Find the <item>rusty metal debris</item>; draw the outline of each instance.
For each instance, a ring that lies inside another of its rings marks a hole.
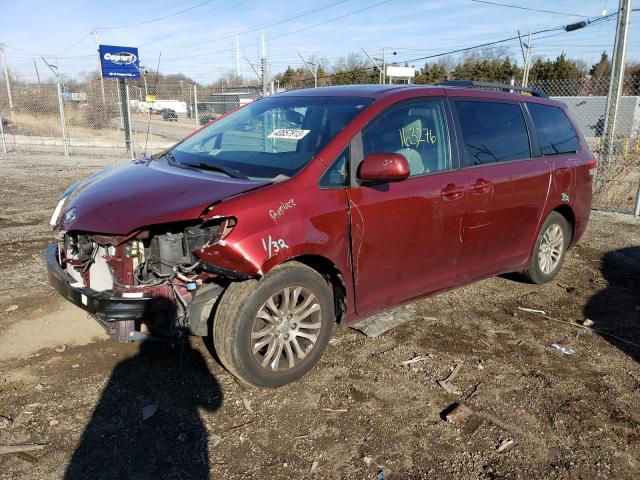
[[[462,403],[458,403],[451,406],[453,407],[445,416],[446,421],[453,423],[462,423],[469,419],[475,412],[469,407]]]

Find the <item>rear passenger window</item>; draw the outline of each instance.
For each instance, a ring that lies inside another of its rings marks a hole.
[[[465,150],[464,166],[470,166],[530,158],[530,145],[525,120],[520,105],[511,103],[503,103],[479,101],[456,101],[455,104],[461,126],[462,134]]]
[[[406,104],[394,107],[382,113],[373,123],[366,127],[362,134],[363,147],[365,156],[374,153],[396,153],[404,155],[410,165],[410,176],[414,176],[451,169],[449,140],[443,103],[439,100],[426,100]]]
[[[549,155],[578,152],[580,143],[575,130],[564,112],[559,108],[551,106],[532,103],[527,103],[540,144],[541,150],[543,155]]]

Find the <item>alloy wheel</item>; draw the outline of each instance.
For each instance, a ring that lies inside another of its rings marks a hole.
[[[558,224],[554,223],[547,228],[542,237],[538,253],[538,265],[543,274],[548,275],[556,269],[560,262],[564,245],[564,238],[562,229]]]
[[[283,289],[270,297],[262,306],[258,312],[254,321],[251,332],[251,343],[253,356],[261,367],[271,371],[284,371],[292,368],[305,359],[315,346],[322,323],[322,315],[320,303],[314,294],[309,290],[300,286],[291,286]]]

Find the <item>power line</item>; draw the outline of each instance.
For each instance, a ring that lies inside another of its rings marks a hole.
[[[516,5],[506,4],[494,2],[483,0],[470,0],[473,2],[502,7],[513,8],[522,10],[538,12],[559,15],[575,17],[586,18],[590,18],[590,17],[582,15],[570,13],[553,11],[539,9],[527,7]]]
[[[148,20],[140,22],[124,25],[115,26],[109,27],[100,27],[94,29],[96,30],[110,30],[133,27],[147,24],[152,23],[166,19],[186,12],[200,7],[207,4],[211,3],[216,0],[206,0],[204,1],[192,6],[172,13]]]
[[[296,14],[287,16],[277,20],[257,25],[245,30],[239,31],[226,35],[203,41],[185,43],[172,46],[163,49],[163,51],[168,51],[206,44],[212,43],[245,34],[250,33],[307,16],[347,2],[351,0],[339,0],[320,6],[305,10]]]
[[[463,48],[452,50],[445,52],[403,61],[405,63],[411,63],[416,61],[427,60],[457,53],[460,53],[480,48],[483,48],[513,41],[519,38],[518,36],[514,36],[508,38]],[[532,35],[536,35],[549,32],[560,31],[559,33],[555,33],[547,36],[539,37],[540,38],[546,38],[555,36],[561,34],[568,33],[565,29],[566,25],[552,28],[540,30],[531,33]],[[601,17],[585,22],[584,28],[607,20],[608,20],[612,17],[617,16],[617,12]]]
[[[96,31],[101,30],[111,30],[131,27],[148,24],[178,15],[215,1],[216,0],[207,0],[190,7],[160,17],[132,24],[109,27],[97,27],[90,31],[68,47],[54,54],[48,55],[39,54],[18,49],[14,47],[10,47],[12,49],[33,55],[42,56],[57,56],[75,47]]]
[[[377,3],[324,21],[316,24],[307,26],[269,38],[270,41],[291,35],[339,20],[377,7],[383,4],[388,3],[393,0],[384,0]],[[208,55],[215,53],[228,51],[228,47],[227,49],[214,50],[186,56],[179,56],[180,60],[195,58]],[[243,44],[243,48],[247,46],[258,44],[260,42],[256,41]],[[344,0],[335,3],[343,3],[349,0]],[[227,36],[229,37],[234,36],[237,34],[235,34]],[[209,41],[199,43],[210,43]],[[257,26],[256,28],[251,31],[259,29]],[[222,37],[217,40],[228,37]],[[277,23],[283,23],[281,21]]]
[[[58,56],[58,55],[67,51],[73,48],[79,44],[86,39],[86,38],[91,36],[94,32],[95,31],[91,31],[82,37],[77,41],[70,46],[64,49],[53,55],[51,56]]]
[[[301,28],[296,30],[272,37],[269,39],[272,40],[296,33],[313,28],[327,24],[332,22],[338,20],[372,9],[389,2],[392,0],[385,0],[369,6],[331,19],[309,26]]]

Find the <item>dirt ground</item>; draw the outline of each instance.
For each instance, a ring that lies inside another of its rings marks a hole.
[[[416,303],[410,310],[416,318],[374,339],[354,330],[338,328],[319,365],[301,381],[274,391],[254,389],[241,385],[215,361],[203,340],[195,337],[184,349],[157,344],[118,344],[106,339],[100,328],[81,311],[59,299],[48,286],[41,252],[52,233],[46,224],[59,194],[70,184],[116,159],[13,154],[0,158],[0,436],[0,479],[99,478],[320,478],[325,479],[512,478],[640,478],[640,221],[624,215],[594,212],[587,234],[571,253],[559,277],[548,286],[531,286],[509,278],[494,278]],[[443,421],[443,412],[455,402],[464,402],[476,413],[461,425]],[[2,445],[42,444],[45,448],[27,453],[2,454]],[[459,393],[448,392],[438,384],[460,363],[462,368],[451,384]],[[574,355],[564,355],[549,345],[555,344],[575,349]],[[552,320],[517,308],[543,309]],[[595,322],[591,330],[577,325],[587,317]],[[407,366],[401,363],[419,356],[423,358]]]

